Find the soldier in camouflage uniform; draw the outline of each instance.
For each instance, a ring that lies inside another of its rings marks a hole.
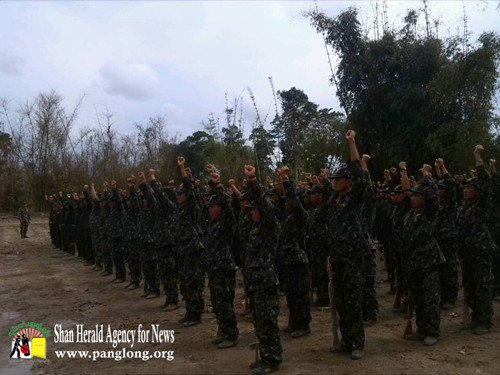
[[[458,208],[456,222],[459,241],[459,256],[462,262],[463,284],[467,303],[472,310],[471,317],[474,334],[482,334],[490,332],[492,325],[493,310],[492,259],[498,249],[488,229],[488,214],[491,207],[491,177],[485,168],[481,156],[484,150],[483,146],[477,145],[474,153],[477,170],[477,177],[466,180],[463,192],[465,205]]]
[[[269,200],[265,198],[265,194],[256,179],[254,166],[246,166],[245,170],[248,180],[248,188],[252,198],[252,203],[248,206],[252,211],[252,218],[254,225],[247,243],[245,258],[245,266],[246,282],[254,321],[255,333],[259,341],[261,360],[250,365],[256,375],[269,373],[278,369],[283,359],[283,353],[280,336],[278,322],[279,311],[278,276],[274,262],[279,236],[280,226]]]
[[[324,216],[323,218],[325,204],[324,199],[324,190],[322,184],[317,184],[312,187],[310,194],[310,203],[312,208],[309,212],[308,227],[308,245],[310,250],[312,261],[312,276],[314,285],[317,289],[317,298],[313,306],[322,307],[329,306],[328,282],[329,283],[327,268],[327,258],[329,254],[328,241],[329,232]],[[325,174],[325,180],[328,181]]]
[[[150,184],[154,192],[156,200],[159,205],[159,210],[157,226],[157,230],[158,236],[156,240],[156,251],[158,259],[160,280],[163,286],[166,297],[165,303],[161,306],[164,312],[172,311],[178,309],[178,289],[175,277],[175,269],[176,249],[174,237],[173,238],[174,223],[177,217],[177,209],[175,205],[162,190],[156,179],[155,170],[150,169]]]
[[[246,285],[246,277],[244,265],[245,264],[246,248],[249,236],[253,226],[251,211],[248,207],[251,201],[250,194],[246,191],[242,192],[236,187],[235,180],[231,179],[229,182],[230,186],[238,200],[240,205],[240,209],[238,217],[237,229],[237,233],[240,261],[241,259],[242,272],[244,280],[245,295],[248,296],[248,289]],[[248,310],[243,312],[242,316],[248,316],[247,320],[252,321],[251,310],[252,310],[251,306],[248,306]]]
[[[201,257],[204,248],[199,236],[199,210],[196,197],[193,191],[193,182],[188,168],[185,168],[185,159],[182,157],[178,157],[178,165],[180,169],[182,178],[182,189],[179,193],[179,211],[178,224],[179,228],[176,237],[179,254],[180,256],[181,292],[186,302],[186,309],[187,315],[179,321],[186,327],[194,326],[201,323],[201,317],[204,311],[203,291],[205,282],[205,276],[202,268]]]
[[[346,136],[350,149],[350,161],[346,166],[341,168],[330,178],[334,180],[334,191],[328,183],[326,187],[328,200],[325,207],[325,215],[331,235],[330,252],[332,260],[332,277],[335,294],[335,302],[339,318],[339,326],[342,337],[341,346],[329,348],[332,353],[350,352],[352,359],[357,360],[362,359],[365,340],[362,311],[363,291],[363,258],[369,255],[372,250],[365,234],[365,229],[362,224],[362,217],[364,210],[364,202],[366,191],[369,187],[362,170],[355,141],[355,131],[349,130]]]
[[[209,208],[210,224],[206,238],[206,247],[204,257],[207,272],[209,279],[209,285],[212,305],[218,321],[221,336],[212,341],[218,348],[223,349],[235,346],[239,334],[234,306],[236,280],[235,275],[236,269],[233,252],[234,231],[236,227],[236,221],[231,206],[230,198],[224,191],[219,174],[212,172],[210,185],[212,196],[206,204]]]
[[[437,187],[431,176],[431,167],[426,164],[422,169],[423,176],[420,184],[410,189],[411,195],[412,210],[406,215],[404,223],[404,249],[403,260],[408,271],[408,278],[410,295],[416,314],[417,334],[406,339],[423,340],[426,346],[436,345],[440,332],[440,275],[439,270],[445,259],[434,236],[436,222],[438,215],[438,204]],[[408,179],[405,162],[401,162],[400,166],[403,183]]]
[[[99,251],[101,245],[99,231],[101,212],[101,207],[100,198],[95,190],[95,186],[92,182],[91,186],[91,190],[92,208],[90,214],[90,223],[91,241],[92,245],[88,260],[95,262],[94,271],[102,271],[102,260],[100,256],[100,249]]]
[[[391,219],[392,229],[392,246],[394,257],[394,262],[396,273],[396,286],[397,294],[404,300],[400,309],[396,307],[395,312],[407,312],[407,303],[408,287],[406,271],[404,268],[404,264],[402,261],[402,256],[404,251],[403,232],[404,218],[411,208],[411,202],[408,193],[410,186],[409,181],[406,186],[398,185],[396,186],[391,193],[391,197],[393,204]]]
[[[141,265],[141,258],[140,249],[137,242],[138,240],[138,223],[140,223],[141,205],[135,185],[135,176],[131,176],[127,179],[129,187],[129,192],[126,203],[124,229],[124,235],[125,251],[130,277],[130,282],[126,287],[127,290],[133,290],[138,289],[142,278]]]
[[[496,167],[496,160],[490,158],[490,169],[492,177],[492,203],[488,228],[497,246],[500,249],[500,177],[497,172]],[[492,262],[493,278],[494,276],[493,287],[493,296],[496,301],[500,301],[500,251],[493,254]]]
[[[99,227],[99,244],[96,255],[99,259],[99,263],[103,265],[104,271],[99,275],[104,276],[108,276],[113,274],[113,266],[110,246],[108,240],[108,226],[109,212],[110,212],[108,203],[109,199],[109,193],[107,189],[108,184],[106,181],[104,184],[104,192],[101,197],[100,202]]]
[[[371,158],[367,155],[363,155],[361,160],[362,168],[364,172],[364,177],[367,183],[367,188],[365,191],[364,206],[363,208],[362,223],[365,228],[365,232],[367,237],[367,241],[370,245],[371,249],[371,253],[364,258],[363,267],[363,276],[364,280],[363,289],[363,321],[365,325],[370,325],[375,324],[378,318],[378,314],[379,306],[377,298],[375,286],[376,268],[376,250],[374,240],[374,225],[376,205],[376,188],[371,182],[371,178],[368,169],[368,164]]]
[[[456,212],[457,208],[456,193],[456,186],[451,176],[448,172],[442,159],[437,159],[435,164],[436,166],[436,175],[442,179],[437,181],[439,202],[438,215],[435,231],[435,236],[439,244],[441,250],[446,260],[441,266],[440,270],[441,290],[441,306],[443,310],[448,310],[454,307],[458,297],[459,288],[458,277],[458,250],[457,233],[455,223]]]
[[[92,202],[88,191],[88,187],[89,186],[85,185],[83,191],[82,207],[82,211],[79,219],[78,226],[80,232],[81,240],[81,255],[85,262],[85,266],[93,265],[92,259],[90,259],[91,247],[92,246],[91,241],[90,220],[90,216],[92,208]]]
[[[146,181],[145,173],[140,172],[139,177],[141,182],[139,188],[143,197],[143,202],[138,231],[138,242],[141,252],[141,261],[145,282],[144,292],[141,296],[150,299],[158,298],[160,293],[159,285],[160,283],[159,279],[158,258],[156,250],[156,241],[158,234],[157,229],[157,225],[159,217],[159,205],[150,188]]]
[[[391,189],[387,183],[381,186],[379,193],[380,197],[377,203],[375,222],[375,233],[378,241],[383,247],[385,264],[387,271],[390,288],[388,294],[392,295],[395,291],[395,274],[394,259],[391,237],[392,227],[391,223],[392,207],[393,207],[390,196]]]
[[[27,235],[28,228],[31,221],[30,211],[29,208],[28,204],[24,201],[23,207],[19,208],[17,215],[18,218],[20,222],[20,230],[21,238],[29,238]]]
[[[55,246],[54,222],[56,213],[55,208],[56,205],[54,199],[52,195],[49,197],[45,194],[45,200],[49,208],[49,230],[51,238],[51,243]]]
[[[278,247],[283,255],[283,264],[286,270],[285,273],[288,277],[286,282],[287,300],[290,317],[290,329],[292,338],[298,338],[310,333],[311,312],[310,299],[310,293],[311,277],[309,265],[309,257],[306,251],[306,236],[308,217],[308,212],[304,209],[297,196],[293,185],[288,176],[289,171],[289,167],[283,167],[280,172],[287,198],[286,207],[290,213],[281,228],[281,230]]]
[[[124,235],[124,227],[125,213],[122,202],[122,198],[118,191],[115,180],[111,181],[112,193],[109,202],[110,211],[107,230],[108,232],[108,241],[110,245],[112,258],[115,268],[115,279],[111,281],[115,284],[117,284],[125,282],[126,276],[126,270],[123,239]]]

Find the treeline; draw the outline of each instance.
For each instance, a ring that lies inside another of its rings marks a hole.
[[[19,105],[0,98],[0,211],[13,211],[25,199],[37,209],[44,209],[44,195],[58,191],[79,192],[84,184],[114,179],[124,187],[127,175],[151,168],[157,169],[159,180],[165,182],[179,177],[175,162],[177,155],[183,155],[199,179],[206,179],[204,164],[211,163],[218,167],[225,182],[232,177],[241,181],[244,164],[255,164],[260,179],[273,175],[277,167],[288,164],[296,181],[302,178],[304,172],[319,173],[321,167],[333,170],[346,156],[341,144],[346,128],[356,129],[359,149],[373,157],[371,168],[375,180],[382,179],[382,171],[406,159],[410,173],[416,175],[418,166],[440,157],[444,158],[452,173],[467,173],[472,166],[466,153],[477,144],[484,144],[489,153],[486,157],[500,158],[499,118],[495,113],[495,97],[498,87],[498,66],[500,59],[500,38],[495,33],[485,32],[473,44],[467,32],[445,38],[438,37],[438,28],[426,9],[408,11],[399,29],[390,28],[385,21],[372,36],[363,29],[357,9],[350,8],[333,17],[316,10],[307,14],[316,30],[323,36],[327,50],[339,61],[336,68],[332,67],[331,84],[335,87],[343,113],[320,107],[309,99],[306,93],[297,88],[276,91],[270,77],[272,113],[261,115],[251,90],[246,90],[255,113],[249,136],[245,137],[242,96],[235,98],[231,106],[227,97],[220,118],[211,113],[202,123],[202,129],[182,139],[177,135],[168,133],[168,118],[161,116],[151,117],[146,124],[134,124],[135,131],[128,134],[119,133],[113,115],[106,110],[96,115],[96,126],[90,129],[77,127],[78,112],[83,97],[71,111],[64,107],[62,95],[54,90],[40,93],[36,98]],[[424,28],[419,23],[423,17]]]

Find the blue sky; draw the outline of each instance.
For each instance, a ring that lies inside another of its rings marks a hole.
[[[272,76],[276,90],[295,86],[304,90],[312,100],[323,107],[340,108],[328,79],[330,72],[322,39],[302,16],[301,12],[313,9],[313,1],[280,1],[128,2],[19,2],[0,2],[0,97],[10,99],[12,108],[40,92],[55,88],[64,96],[67,107],[71,108],[82,94],[86,95],[75,128],[96,126],[95,113],[102,110],[104,104],[116,117],[115,128],[122,133],[132,132],[134,122],[145,123],[150,116],[167,115],[169,133],[178,133],[184,137],[201,128],[201,122],[213,111],[222,121],[226,91],[231,101],[249,85],[255,95],[262,116],[272,107],[273,101],[268,77]],[[498,2],[464,1],[469,19],[468,24],[474,41],[483,31],[500,31],[500,12],[496,9]],[[463,1],[430,1],[431,16],[441,18],[440,36],[455,34],[463,16]],[[319,7],[331,16],[337,14],[340,10],[353,5],[360,8],[363,21],[370,29],[376,1],[319,1]],[[388,1],[389,24],[397,25],[407,9],[422,7],[421,1]],[[244,92],[243,99],[246,135],[250,132],[254,113],[248,94]],[[425,26],[422,16],[420,26]]]

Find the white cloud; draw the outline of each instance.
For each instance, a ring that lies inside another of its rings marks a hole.
[[[24,60],[21,58],[8,52],[4,52],[0,51],[0,73],[13,76],[21,74],[21,67],[24,63]]]
[[[158,95],[159,89],[159,80],[156,71],[147,63],[135,61],[109,61],[102,66],[99,71],[100,76],[104,83],[104,88],[105,92],[111,95],[117,95],[122,96],[128,99],[141,101],[153,98]]]

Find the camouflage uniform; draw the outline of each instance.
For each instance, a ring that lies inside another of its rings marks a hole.
[[[99,266],[101,265],[101,261],[98,256],[99,252],[100,240],[99,232],[100,218],[101,211],[100,202],[97,200],[93,202],[91,211],[90,212],[90,225],[91,241],[92,247],[91,245],[90,251],[87,256],[87,260],[92,263],[94,263]]]
[[[90,249],[92,245],[91,241],[90,220],[90,216],[92,207],[92,203],[89,195],[87,191],[83,191],[84,197],[81,203],[82,207],[81,214],[79,218],[78,226],[81,238],[81,257],[89,264],[94,264],[89,259],[89,253],[91,253],[91,249]]]
[[[375,232],[377,240],[383,247],[385,264],[387,271],[389,281],[391,285],[391,290],[393,290],[396,281],[394,261],[394,257],[391,238],[392,227],[391,223],[392,205],[385,197],[377,202],[375,218]],[[386,186],[386,194],[388,193],[388,189]]]
[[[111,252],[108,240],[108,228],[109,208],[108,203],[109,197],[109,193],[105,192],[101,199],[101,203],[106,205],[100,209],[99,220],[99,245],[96,250],[96,263],[103,265],[105,272],[111,275],[113,272],[113,266]]]
[[[375,286],[376,268],[376,251],[374,241],[374,225],[376,205],[376,189],[371,183],[371,179],[369,174],[366,170],[364,173],[364,177],[367,183],[367,189],[365,190],[365,194],[362,219],[362,225],[364,226],[367,240],[371,248],[370,254],[364,257],[363,264],[363,276],[364,280],[363,289],[363,304],[362,308],[364,321],[376,321],[378,318],[378,314],[379,306],[377,298]]]
[[[440,266],[441,294],[441,305],[448,303],[455,306],[459,291],[458,274],[458,249],[457,234],[455,222],[457,204],[456,199],[456,186],[450,175],[446,173],[443,180],[438,181],[438,187],[446,189],[447,196],[439,201],[438,216],[436,224],[435,235],[446,261]]]
[[[75,251],[74,246],[74,240],[75,242],[74,236],[75,216],[74,203],[70,200],[66,200],[64,203],[65,209],[63,233],[63,250],[69,254],[74,255]]]
[[[283,354],[278,323],[279,309],[278,276],[274,260],[278,243],[280,227],[270,202],[262,195],[262,191],[256,181],[249,181],[248,186],[253,201],[251,207],[257,208],[261,215],[261,221],[255,224],[250,234],[246,248],[245,261],[246,282],[254,321],[255,332],[260,344],[260,356],[263,363],[272,366],[278,366],[283,360]]]
[[[422,194],[425,202],[424,211],[416,213],[413,209],[406,215],[404,223],[404,240],[405,244],[403,260],[408,272],[409,290],[416,314],[417,334],[422,337],[430,336],[438,338],[440,334],[440,285],[439,266],[446,261],[434,236],[435,226],[438,213],[438,206],[437,187],[431,177],[423,176],[419,187],[411,188],[411,192]]]
[[[327,258],[329,254],[329,243],[328,239],[329,235],[327,224],[323,215],[325,202],[313,206],[309,212],[308,227],[308,247],[312,260],[312,274],[313,284],[317,289],[317,299],[316,304],[319,306],[329,306],[329,301],[328,286],[329,280],[327,270]],[[316,186],[312,188],[315,189],[320,193],[324,191],[321,186]]]
[[[17,216],[20,222],[20,230],[21,238],[26,238],[29,224],[31,222],[31,218],[29,209],[24,207],[21,207],[18,211]]]
[[[364,200],[368,186],[363,173],[359,160],[349,163],[330,178],[348,177],[352,178],[353,184],[352,190],[342,196],[333,191],[330,182],[325,183],[328,200],[325,207],[325,216],[330,232],[330,255],[332,259],[332,279],[335,295],[335,302],[339,318],[339,326],[342,337],[341,347],[348,351],[364,349],[365,338],[362,312],[363,292],[363,258],[371,254],[371,247],[367,240],[362,222],[362,218],[364,211]]]
[[[405,247],[403,239],[403,230],[404,220],[411,207],[411,201],[409,196],[405,196],[404,201],[400,204],[396,204],[393,206],[391,218],[392,228],[392,246],[394,257],[394,263],[396,271],[396,285],[401,296],[407,296],[408,292],[407,270],[405,270],[402,259]]]
[[[156,231],[157,232],[156,245],[156,250],[158,258],[160,280],[163,286],[166,297],[165,305],[174,304],[178,304],[178,289],[175,277],[175,270],[176,248],[173,234],[173,224],[176,220],[177,214],[177,210],[175,204],[164,194],[156,180],[151,180],[151,186],[154,191],[156,199],[160,206]]]
[[[309,329],[311,319],[310,292],[311,276],[309,266],[309,258],[306,252],[306,234],[308,214],[302,206],[295,192],[294,187],[290,180],[284,179],[284,185],[288,201],[292,211],[283,224],[281,230],[278,247],[283,257],[282,259],[287,277],[286,283],[287,299],[287,303],[290,313],[292,331]]]
[[[500,248],[500,177],[496,172],[492,176],[492,203],[490,211],[490,217],[488,225],[488,228],[498,248]],[[493,297],[500,297],[500,251],[493,254],[492,261],[492,267],[494,280],[493,283]]]
[[[113,188],[109,202],[110,208],[107,231],[109,246],[110,244],[111,253],[115,269],[115,275],[117,280],[126,280],[126,270],[124,248],[123,238],[124,236],[124,222],[125,212],[122,204],[122,200],[117,188]]]
[[[206,205],[215,204],[220,205],[222,210],[222,216],[217,220],[211,222],[206,238],[206,247],[204,257],[206,265],[206,269],[209,279],[209,285],[212,305],[217,318],[222,335],[227,340],[232,341],[236,341],[239,334],[234,306],[235,290],[236,281],[235,276],[236,268],[233,253],[233,243],[235,226],[236,222],[230,205],[229,198],[223,191],[222,186],[214,189],[216,193]]]
[[[138,186],[142,193],[147,206],[143,205],[140,217],[138,233],[138,245],[140,246],[141,256],[141,260],[144,277],[146,284],[146,288],[150,294],[159,294],[159,274],[157,253],[155,247],[155,242],[157,234],[157,226],[159,210],[158,204],[149,187],[146,183],[142,183]]]
[[[199,236],[199,209],[195,195],[193,191],[192,180],[188,177],[182,178],[183,189],[183,193],[186,197],[186,203],[179,206],[178,229],[176,238],[180,259],[181,292],[186,302],[186,308],[189,318],[198,319],[203,314],[204,310],[203,290],[205,282],[205,278],[201,262],[201,255],[204,249]]]
[[[142,279],[141,266],[141,256],[140,249],[137,242],[138,236],[138,225],[141,221],[140,219],[141,211],[140,202],[137,191],[133,185],[129,189],[129,195],[127,200],[131,203],[129,208],[128,205],[125,211],[124,234],[125,251],[130,277],[131,283],[135,285],[139,285]]]
[[[463,283],[467,303],[472,310],[471,319],[473,323],[488,328],[492,327],[493,307],[492,299],[493,290],[492,259],[498,249],[487,227],[488,219],[488,213],[491,208],[491,177],[483,166],[477,166],[477,179],[472,179],[468,183],[475,185],[480,197],[473,202],[469,202],[458,208],[456,222],[459,241],[459,256],[462,262],[462,269]]]

